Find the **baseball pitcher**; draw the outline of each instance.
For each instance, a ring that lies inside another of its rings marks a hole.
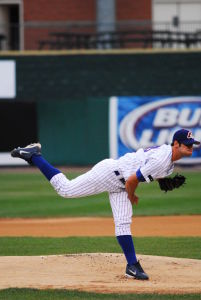
[[[115,234],[125,256],[127,263],[125,276],[136,279],[145,280],[149,279],[136,257],[134,246],[131,233],[132,212],[132,205],[138,203],[138,198],[136,194],[136,190],[140,182],[145,182],[149,183],[155,180],[159,181],[159,187],[164,191],[169,191],[179,187],[185,183],[185,177],[177,174],[174,178],[166,177],[173,173],[174,166],[174,162],[184,157],[191,156],[193,151],[193,144],[200,145],[200,142],[195,140],[190,131],[185,129],[181,129],[175,132],[171,145],[164,145],[153,147],[146,149],[140,149],[136,152],[128,153],[116,160],[112,159],[105,159],[98,163],[89,171],[73,180],[69,180],[66,176],[47,162],[41,154],[41,145],[38,143],[31,144],[23,148],[19,147],[12,150],[11,156],[21,158],[25,160],[31,165],[36,165],[49,181],[59,195],[66,198],[70,198],[79,197],[96,194],[107,191],[108,192],[114,220],[115,224]]]

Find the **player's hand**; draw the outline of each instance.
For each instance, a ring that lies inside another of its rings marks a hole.
[[[130,176],[127,180],[125,186],[126,190],[128,194],[128,197],[131,202],[132,205],[135,204],[137,205],[138,203],[138,198],[135,194],[135,191],[137,187],[139,182],[138,181],[136,174],[134,174]]]
[[[135,205],[133,204],[137,205],[139,200],[138,195],[137,197],[134,193],[133,195],[129,197],[130,202],[131,200],[132,205]]]

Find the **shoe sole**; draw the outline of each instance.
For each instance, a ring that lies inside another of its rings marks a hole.
[[[37,147],[40,151],[41,149],[41,144],[39,143],[35,143],[31,144],[23,148],[25,149]]]
[[[130,275],[126,273],[125,272],[125,277],[134,279],[139,280],[149,280],[149,278],[140,278],[133,276],[135,275]]]

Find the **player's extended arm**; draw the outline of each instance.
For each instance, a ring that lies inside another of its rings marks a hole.
[[[126,190],[128,194],[128,197],[132,204],[133,206],[134,202],[137,206],[138,202],[138,198],[135,194],[135,191],[139,183],[138,179],[137,178],[136,174],[134,174],[130,176],[127,180],[125,186]]]

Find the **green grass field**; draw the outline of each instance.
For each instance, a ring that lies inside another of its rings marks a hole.
[[[0,203],[1,207],[0,212],[0,217],[52,217],[75,216],[110,216],[112,215],[107,193],[76,199],[65,199],[58,196],[49,183],[39,172],[31,174],[15,173],[5,173],[1,172],[0,177]],[[201,198],[200,196],[201,188],[200,184],[201,180],[201,173],[195,172],[183,172],[187,178],[187,184],[179,189],[171,192],[165,193],[159,190],[157,182],[149,184],[141,183],[137,191],[140,200],[138,206],[134,208],[134,215],[173,215],[196,214],[201,214]],[[72,178],[78,175],[77,173],[67,175]]]
[[[196,300],[201,299],[199,294],[170,295],[142,294],[129,294],[125,295],[119,294],[102,294],[82,292],[77,291],[57,290],[47,290],[21,289],[8,289],[0,291],[0,299],[3,300],[43,300],[62,300],[66,299],[81,300],[96,300],[94,299],[101,300],[158,300]]]
[[[31,174],[9,172],[4,173],[2,168],[0,175],[0,217],[46,217],[89,216],[112,216],[111,210],[107,193],[80,199],[64,199],[58,196],[45,178],[39,172]],[[201,214],[201,172],[182,172],[187,178],[187,184],[182,188],[166,194],[160,191],[157,183],[147,184],[141,184],[137,192],[140,199],[139,205],[134,208],[134,215],[178,215]],[[52,238],[14,237],[0,237],[0,255],[40,255],[96,252],[121,252],[115,237],[96,237],[92,238],[86,237]],[[8,289],[4,290],[0,290],[0,299],[25,299],[29,300],[34,299],[48,300],[73,299],[109,299],[142,300],[146,299],[155,300],[164,300],[173,299],[182,300],[201,299],[201,295],[196,294],[186,295],[165,295],[145,294],[139,295],[135,294],[117,295],[87,293],[75,291],[57,290],[52,290],[42,291],[30,289]],[[180,237],[176,238],[151,237],[137,238],[134,237],[136,252],[141,254],[179,257],[201,259],[201,238]],[[78,173],[72,173],[67,177],[72,178],[78,175]]]
[[[0,237],[0,256],[4,256],[43,255],[66,254],[77,253],[94,253],[98,252],[107,253],[122,253],[115,237],[77,237],[55,238],[18,237]],[[179,237],[173,238],[167,237],[134,237],[135,249],[137,253],[148,255],[167,256],[172,257],[201,259],[201,237]]]
[[[82,292],[77,291],[55,290],[47,290],[21,289],[8,289],[0,291],[0,299],[3,300],[43,300],[62,300],[66,299],[81,300],[96,300],[94,299],[101,300],[158,300],[196,300],[201,299],[199,294],[170,295],[142,294],[129,294],[125,295],[119,294],[101,294]]]

